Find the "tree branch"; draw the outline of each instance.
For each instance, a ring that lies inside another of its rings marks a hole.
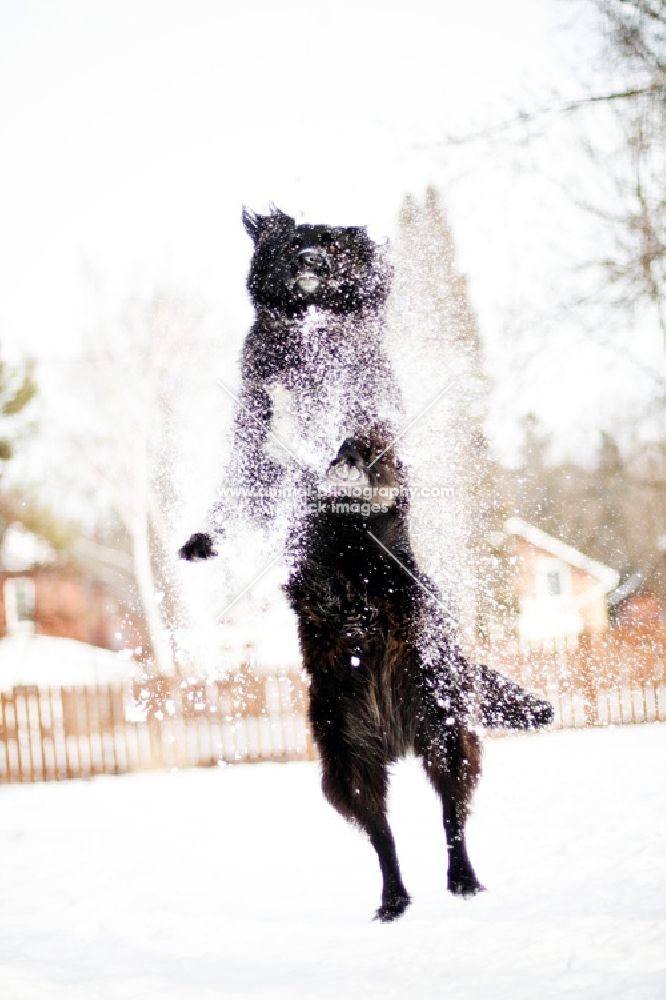
[[[666,82],[658,82],[642,87],[636,87],[604,94],[598,94],[533,110],[529,112],[520,112],[515,116],[475,132],[460,136],[448,136],[441,142],[433,145],[462,145],[483,139],[493,138],[520,125],[530,125],[549,117],[567,115],[597,104],[608,104],[650,95],[654,96],[661,93],[666,97]]]

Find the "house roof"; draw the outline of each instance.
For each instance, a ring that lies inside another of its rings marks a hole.
[[[608,603],[611,608],[615,608],[627,598],[642,591],[649,578],[654,567],[650,567],[638,570],[632,574],[608,596]]]
[[[37,566],[50,565],[57,561],[57,556],[53,548],[47,541],[31,531],[18,522],[14,522],[8,526],[0,547],[0,569],[9,572],[26,572]]]
[[[614,569],[592,559],[573,547],[566,544],[560,540],[518,517],[511,517],[505,524],[505,532],[509,535],[515,535],[524,539],[534,546],[547,552],[572,566],[581,570],[599,582],[603,586],[605,593],[613,590],[619,584],[619,573]]]
[[[83,573],[90,579],[103,584],[112,590],[121,602],[133,575],[133,563],[130,554],[103,545],[84,537],[77,538],[68,550],[67,558],[57,551],[43,538],[18,522],[13,522],[6,530],[0,546],[0,572],[28,574],[47,567],[56,567],[72,573]]]
[[[133,576],[133,565],[131,556],[123,552],[100,544],[88,538],[80,537],[74,543],[72,547],[72,553],[81,569],[90,577],[106,585],[121,598]]]
[[[65,686],[93,686],[97,684],[127,683],[138,665],[125,653],[119,653],[89,645],[75,640],[42,636],[7,637],[0,640],[0,691],[10,691],[16,686],[60,687]]]

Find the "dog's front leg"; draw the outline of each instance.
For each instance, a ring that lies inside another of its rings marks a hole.
[[[251,383],[241,391],[235,416],[232,450],[229,462],[224,471],[217,501],[209,512],[207,520],[212,527],[211,535],[224,534],[225,526],[240,516],[247,519],[264,523],[273,517],[275,500],[271,498],[271,491],[281,476],[282,470],[267,452],[266,444],[272,418],[272,405],[270,396],[263,386]]]
[[[402,881],[394,839],[385,812],[374,812],[359,816],[358,821],[368,833],[371,842],[378,856],[383,882],[381,906],[376,911],[375,918],[385,922],[391,921],[402,915],[411,901]]]

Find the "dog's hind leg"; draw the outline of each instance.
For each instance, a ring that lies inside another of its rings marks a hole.
[[[421,757],[428,779],[439,795],[442,803],[444,828],[446,835],[448,858],[447,889],[453,893],[467,898],[484,889],[477,877],[468,856],[465,837],[465,826],[469,803],[480,772],[480,748],[478,737],[463,726],[456,724],[442,733],[441,727],[438,733],[428,727],[416,737],[415,752]]]
[[[441,796],[443,808],[443,816],[447,842],[448,858],[447,889],[454,894],[469,897],[484,890],[474,871],[467,852],[465,836],[465,810],[457,800],[454,794],[444,792]]]
[[[383,763],[360,769],[356,760],[352,765],[353,756],[344,754],[347,760],[341,759],[340,748],[330,757],[322,750],[322,788],[326,798],[344,817],[362,828],[367,834],[377,854],[383,880],[382,901],[375,915],[377,919],[387,922],[400,917],[411,901],[402,881],[394,840],[386,815],[387,772]]]

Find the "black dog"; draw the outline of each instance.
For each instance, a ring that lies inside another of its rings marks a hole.
[[[304,665],[310,677],[310,717],[313,735],[321,756],[323,792],[332,806],[367,833],[378,856],[383,879],[382,902],[375,916],[387,922],[401,915],[411,901],[400,876],[394,841],[386,817],[387,767],[411,749],[422,759],[428,778],[441,799],[448,851],[448,890],[468,897],[482,889],[470,862],[465,845],[465,824],[471,796],[480,774],[480,745],[474,723],[520,729],[536,728],[552,722],[552,707],[486,667],[472,667],[449,640],[433,584],[418,570],[408,539],[403,471],[390,450],[381,455],[387,443],[380,431],[366,438],[346,441],[328,472],[328,483],[334,494],[336,484],[346,496],[332,496],[312,509],[298,543],[298,553],[286,593],[297,615]]]
[[[363,229],[299,225],[276,209],[266,217],[244,211],[244,223],[256,246],[247,283],[257,315],[243,348],[241,393],[235,421],[233,456],[227,476],[231,486],[245,491],[244,504],[220,502],[214,509],[210,531],[193,535],[179,553],[190,560],[215,556],[214,537],[239,508],[266,524],[276,515],[268,495],[277,486],[298,488],[325,472],[341,441],[351,437],[332,466],[332,476],[378,488],[377,503],[324,504],[324,511],[290,510],[289,526],[298,554],[287,592],[297,616],[305,666],[312,678],[310,717],[323,762],[324,792],[337,809],[366,829],[379,857],[385,884],[378,916],[387,921],[401,915],[410,900],[401,881],[393,840],[386,819],[387,765],[413,748],[423,760],[430,779],[442,799],[449,856],[448,885],[452,892],[469,896],[481,888],[468,859],[464,839],[465,817],[480,768],[479,741],[473,727],[476,719],[484,725],[532,728],[550,723],[553,710],[492,670],[471,667],[449,639],[434,586],[417,568],[409,543],[404,496],[384,498],[380,491],[404,488],[402,469],[389,451],[367,469],[392,437],[389,420],[397,415],[399,394],[382,348],[384,307],[391,279],[383,249],[374,244]],[[363,431],[380,421],[384,429],[363,440]],[[294,428],[291,436],[280,430],[285,422]]]
[[[280,486],[297,492],[301,484],[303,466],[323,473],[344,439],[380,420],[388,421],[400,413],[400,395],[382,346],[385,305],[392,277],[384,248],[372,242],[364,228],[297,225],[294,219],[275,208],[265,217],[244,209],[243,222],[255,245],[248,278],[248,288],[255,310],[255,321],[245,340],[241,361],[241,390],[236,413],[232,457],[221,493],[235,488],[243,491],[242,513],[265,524],[274,516],[276,504],[272,496]],[[209,515],[210,531],[193,535],[180,551],[181,557],[190,560],[214,556],[214,538],[239,511],[238,498],[229,503],[222,497]]]

